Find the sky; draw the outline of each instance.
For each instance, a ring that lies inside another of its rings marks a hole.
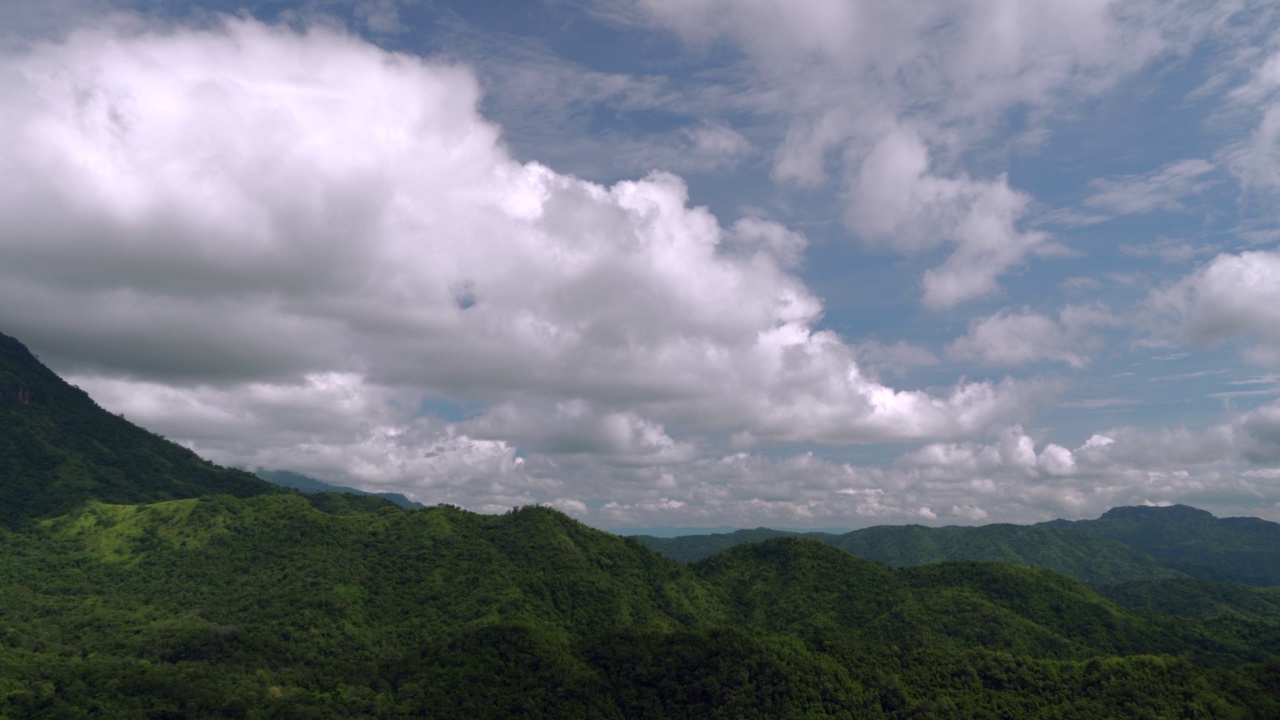
[[[598,528],[721,527],[855,528],[883,524],[977,524],[1095,517],[1114,505],[1187,503],[1224,515],[1280,516],[1280,4],[1250,0],[916,0],[289,0],[170,2],[147,0],[12,0],[0,6],[0,327],[104,407],[228,466],[292,470],[331,482],[489,513],[544,503]]]

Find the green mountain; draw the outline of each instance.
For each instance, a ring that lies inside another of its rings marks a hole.
[[[187,450],[98,407],[83,391],[70,385],[46,368],[18,341],[0,333],[0,526],[13,527],[29,518],[62,514],[91,499],[113,503],[142,503],[222,493],[243,497],[280,490],[250,474],[213,465]]]
[[[1237,583],[1180,578],[1167,580],[1135,581],[1099,587],[1098,592],[1109,599],[1124,606],[1151,613],[1191,617],[1237,616],[1280,624],[1280,586],[1255,587]]]
[[[256,476],[275,485],[292,489],[307,494],[332,493],[379,497],[404,509],[418,509],[426,506],[410,500],[401,493],[385,492],[370,492],[348,487],[336,485],[287,470],[270,470],[259,468],[253,472]]]
[[[1276,624],[1239,619],[1234,625],[1145,615],[1114,605],[1083,585],[1053,572],[992,563],[955,563],[896,570],[809,539],[781,538],[742,546],[690,566],[665,558],[636,541],[593,530],[547,508],[532,507],[492,517],[443,506],[407,512],[384,503],[371,513],[325,514],[299,495],[266,495],[243,499],[223,495],[142,505],[89,504],[0,536],[0,717],[66,717],[93,714],[115,717],[778,717],[1246,717],[1257,708],[1279,708],[1268,687],[1280,669]]]
[[[922,565],[954,560],[1001,562],[1054,570],[1089,584],[1105,584],[1132,580],[1180,577],[1180,573],[1165,567],[1157,559],[1119,542],[1063,528],[993,524],[984,526],[929,528],[918,526],[880,526],[852,532],[829,540],[833,545],[861,557],[885,562],[894,566]]]
[[[1057,520],[1030,526],[1000,524],[972,527],[877,526],[840,535],[821,533],[800,534],[761,528],[730,533],[660,538],[637,535],[637,539],[662,554],[683,562],[695,562],[741,543],[776,537],[808,537],[833,545],[864,559],[880,561],[893,566],[915,566],[955,560],[1002,562],[1054,570],[1095,586],[1138,581],[1185,578],[1242,583],[1257,586],[1280,585],[1280,525],[1256,518],[1217,518],[1208,512],[1185,506],[1164,507],[1122,507],[1112,509],[1098,519],[1078,521]]]
[[[1257,586],[1280,585],[1280,524],[1249,517],[1217,518],[1208,512],[1187,506],[1176,505],[1168,507],[1121,507],[1110,510],[1097,519],[1071,522],[1060,520],[1042,524],[1047,527],[1067,528],[1096,537],[1119,542],[1159,559],[1166,567],[1199,579],[1236,582]]]
[[[1183,577],[1183,573],[1168,567],[1159,559],[1119,542],[1063,527],[994,524],[977,527],[876,526],[839,535],[824,533],[801,534],[761,528],[730,533],[662,538],[635,536],[645,545],[674,559],[684,562],[695,562],[739,544],[777,537],[805,537],[826,543],[864,559],[882,562],[895,567],[929,564],[955,560],[999,562],[1051,569],[1092,585],[1138,580]]]
[[[740,544],[756,542],[779,537],[808,537],[818,539],[825,539],[821,533],[800,534],[795,532],[763,528],[742,529],[726,533],[695,534],[672,537],[659,537],[648,535],[634,535],[633,537],[655,551],[680,562],[694,562],[711,556]]]

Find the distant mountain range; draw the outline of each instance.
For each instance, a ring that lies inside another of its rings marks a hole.
[[[893,566],[914,566],[953,560],[1005,562],[1054,570],[1092,585],[1106,585],[1130,581],[1185,578],[1234,582],[1257,586],[1280,585],[1280,525],[1256,518],[1217,518],[1203,510],[1177,505],[1168,507],[1125,507],[1112,509],[1096,520],[1071,521],[1059,520],[1028,526],[1000,524],[972,527],[877,526],[842,534],[798,533],[761,528],[721,534],[690,535],[671,538],[636,536],[639,541],[671,558],[684,562],[696,561],[736,545],[776,537],[806,537],[843,549],[861,558],[880,561]]]
[[[286,470],[270,470],[258,468],[252,472],[258,477],[279,486],[294,489],[307,494],[326,493],[335,493],[365,495],[384,499],[404,509],[418,509],[426,506],[410,500],[402,494],[390,492],[371,492],[333,484],[298,473]]]

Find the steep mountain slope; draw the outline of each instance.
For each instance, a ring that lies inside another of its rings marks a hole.
[[[64,513],[90,498],[110,503],[145,503],[221,492],[243,497],[281,490],[249,474],[215,466],[187,450],[100,408],[82,391],[70,385],[46,368],[18,341],[0,333],[0,526],[13,527],[31,518]]]
[[[1167,567],[1199,579],[1229,581],[1259,586],[1280,584],[1280,524],[1249,517],[1218,518],[1205,511],[1181,505],[1166,507],[1120,507],[1111,509],[1096,520],[1068,521],[1058,520],[1043,524],[1042,527],[1067,528],[1096,537],[1119,542],[1157,558]]]

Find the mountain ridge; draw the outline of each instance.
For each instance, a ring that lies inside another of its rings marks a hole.
[[[900,567],[955,560],[996,561],[1052,569],[1093,585],[1181,578],[1194,578],[1264,586],[1280,584],[1280,524],[1257,518],[1238,517],[1218,518],[1204,510],[1183,505],[1114,507],[1095,520],[1055,520],[1029,525],[998,523],[979,526],[928,527],[921,525],[875,526],[842,534],[793,532],[759,528],[720,534],[679,536],[674,538],[635,537],[648,546],[682,562],[695,562],[739,544],[777,537],[806,537],[825,542],[861,557]]]
[[[243,496],[280,492],[278,488],[247,473],[214,465],[188,450],[99,407],[84,391],[67,383],[44,365],[17,339],[0,334],[0,433],[0,524],[10,528],[34,518],[62,514],[91,499],[120,503],[152,502],[221,493]]]

